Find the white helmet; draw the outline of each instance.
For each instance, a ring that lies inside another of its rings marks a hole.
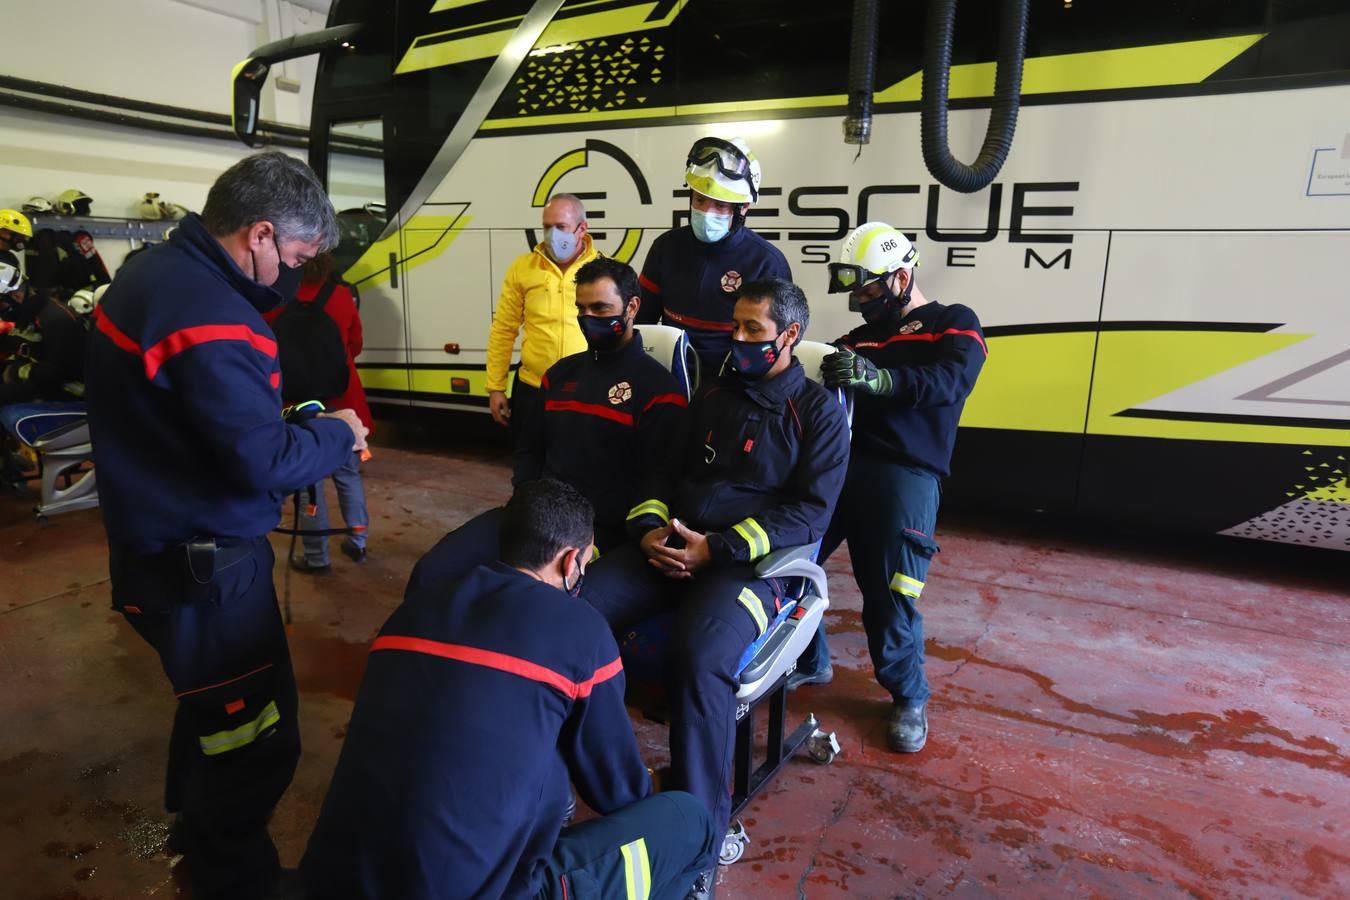
[[[829,264],[829,293],[853,293],[872,281],[885,277],[900,269],[912,269],[918,265],[918,250],[904,234],[887,224],[880,222],[869,222],[861,225],[847,238],[840,252],[839,261]]]
[[[685,184],[692,190],[711,199],[734,204],[754,203],[758,200],[761,177],[760,164],[744,139],[738,137],[727,140],[714,137],[705,137],[695,142],[687,155]]]
[[[82,289],[77,291],[71,296],[67,302],[67,306],[74,312],[79,315],[85,316],[91,314],[95,308],[96,302],[94,296],[94,291],[90,289]]]
[[[13,252],[6,250],[0,250],[0,295],[8,294],[18,289],[22,281],[22,274],[18,258]]]
[[[51,202],[43,197],[35,195],[31,197],[22,204],[22,210],[27,213],[45,213],[52,212],[54,208]]]

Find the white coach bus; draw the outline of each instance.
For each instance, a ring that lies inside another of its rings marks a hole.
[[[483,412],[485,347],[492,311],[507,265],[534,244],[542,203],[561,190],[584,198],[598,248],[639,268],[655,236],[688,217],[682,178],[687,149],[701,135],[744,136],[764,166],[764,188],[748,223],[782,249],[812,302],[811,338],[830,341],[856,324],[842,297],[826,294],[826,265],[851,227],[878,218],[912,233],[922,253],[917,278],[929,298],[973,306],[988,334],[989,360],[964,413],[949,496],[1345,550],[1350,549],[1350,50],[1350,6],[1316,0],[1032,1],[1019,117],[1011,154],[992,185],[968,195],[939,186],[919,153],[923,4],[883,4],[871,142],[862,149],[843,143],[852,5],[771,0],[568,0],[541,21],[537,4],[504,0],[336,0],[319,46],[261,49],[236,69],[236,129],[255,142],[257,96],[269,59],[319,51],[310,158],[343,212],[342,265],[361,295],[367,347],[358,364],[369,394],[380,403]],[[999,23],[982,3],[959,7],[951,82],[951,143],[957,157],[973,157],[988,121]]]

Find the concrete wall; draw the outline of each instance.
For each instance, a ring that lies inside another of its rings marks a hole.
[[[3,10],[6,51],[0,59],[0,73],[114,95],[228,114],[230,70],[256,46],[295,33],[323,28],[327,16],[318,0],[121,0],[46,0],[27,2],[5,0]],[[94,215],[115,217],[134,216],[145,191],[158,191],[164,199],[198,210],[214,177],[249,150],[239,142],[174,136],[0,106],[0,207],[17,206],[32,194],[54,199],[64,189],[76,187],[94,197]],[[263,97],[263,117],[302,126],[308,123],[316,61],[312,58],[275,66]],[[100,249],[110,266],[116,266],[132,245],[100,242]],[[278,75],[300,81],[298,94],[276,90]]]

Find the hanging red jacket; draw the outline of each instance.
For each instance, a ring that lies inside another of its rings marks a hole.
[[[363,345],[362,323],[352,293],[347,287],[337,284],[323,309],[336,323],[347,351],[349,375],[348,386],[343,395],[327,405],[333,409],[349,408],[353,410],[368,429],[374,431],[373,420],[354,360],[361,352]],[[309,302],[315,299],[321,286],[318,282],[301,282],[296,294],[296,299],[301,302]],[[264,315],[269,324],[280,314],[285,304],[278,306]]]

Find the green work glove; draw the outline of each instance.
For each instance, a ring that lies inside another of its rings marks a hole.
[[[836,352],[827,356],[822,361],[821,371],[825,382],[828,386],[836,388],[849,388],[876,395],[890,395],[893,391],[893,383],[889,370],[875,366],[871,361],[848,348],[841,348]]]

